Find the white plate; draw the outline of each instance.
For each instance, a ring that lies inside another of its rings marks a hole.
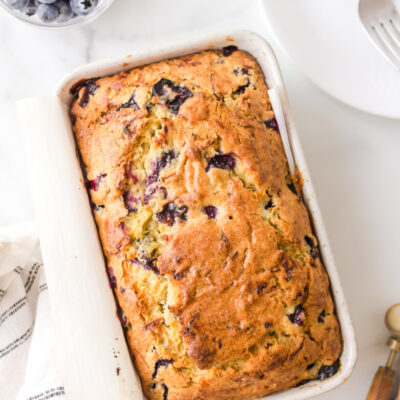
[[[400,118],[400,72],[396,71],[377,51],[370,42],[364,31],[358,16],[358,0],[304,0],[300,1],[286,0],[261,0],[270,27],[277,41],[284,50],[302,70],[308,78],[334,97],[354,107],[373,114],[393,118]]]

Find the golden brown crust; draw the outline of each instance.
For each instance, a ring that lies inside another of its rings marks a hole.
[[[85,168],[91,199],[111,278],[123,315],[129,345],[142,381],[144,393],[150,400],[251,399],[291,387],[304,380],[322,378],[333,373],[342,349],[341,335],[329,289],[329,282],[320,258],[307,211],[290,176],[284,151],[269,100],[263,75],[256,61],[247,53],[238,51],[209,51],[164,61],[81,84],[71,107],[74,131]]]

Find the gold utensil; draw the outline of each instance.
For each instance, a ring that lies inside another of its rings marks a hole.
[[[393,335],[387,340],[387,345],[391,350],[385,366],[380,366],[375,375],[368,394],[366,400],[389,400],[393,388],[395,377],[395,371],[391,368],[394,362],[397,354],[400,350],[400,302],[390,307],[387,311],[385,317],[385,322],[388,329]],[[400,391],[397,399],[400,400]]]

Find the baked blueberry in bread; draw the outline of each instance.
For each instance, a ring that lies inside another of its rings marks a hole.
[[[73,129],[83,163],[84,173],[112,283],[121,311],[130,350],[141,378],[144,394],[151,400],[215,400],[253,399],[315,379],[326,379],[338,371],[342,340],[327,276],[320,258],[317,240],[313,233],[308,213],[302,200],[300,184],[291,177],[262,71],[254,58],[232,45],[222,50],[208,51],[163,61],[106,77],[85,81],[77,86],[71,108]]]

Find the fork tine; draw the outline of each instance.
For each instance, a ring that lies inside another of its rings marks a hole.
[[[393,21],[397,15],[397,14],[393,9],[393,11],[381,16],[380,21],[382,26],[386,31],[394,43],[396,44],[399,51],[400,53],[400,32],[394,24]]]
[[[391,34],[389,32],[387,27],[384,23],[380,23],[380,24],[381,25],[376,27],[378,35],[379,34],[386,45],[392,52],[395,57],[400,61],[400,47],[393,38]]]
[[[400,33],[400,17],[396,11],[394,11],[391,16],[391,21],[390,21],[397,31],[398,32]]]
[[[400,50],[399,50],[381,24],[377,19],[372,19],[369,21],[369,25],[368,29],[370,33],[371,38],[375,43],[380,50],[383,56],[385,56],[389,62],[391,62],[395,68],[400,69]]]

